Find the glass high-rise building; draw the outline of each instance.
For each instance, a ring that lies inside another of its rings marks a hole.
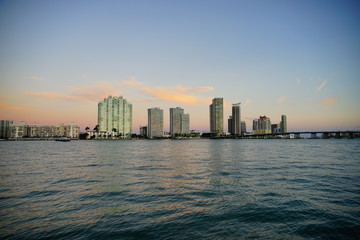
[[[126,136],[131,135],[132,129],[132,104],[128,102],[122,96],[116,97],[109,96],[109,97],[98,103],[98,121],[99,131],[103,132],[107,132],[107,134],[110,134],[115,131],[117,135],[122,136]]]
[[[163,110],[159,108],[150,108],[152,109],[148,109],[148,138],[163,137],[164,133],[163,128]]]
[[[241,114],[240,103],[237,103],[232,105],[232,130],[231,134],[236,135],[240,135],[241,133]]]
[[[188,134],[190,133],[189,126],[189,114],[184,114],[184,109],[178,107],[176,108],[170,108],[170,133],[171,137],[175,137],[177,133],[178,134]]]
[[[215,98],[212,100],[212,104],[208,107],[210,107],[210,132],[217,134],[222,134],[223,132],[223,98]]]
[[[287,119],[286,115],[281,115],[280,130],[282,133],[286,133],[287,131]]]
[[[228,133],[232,134],[231,133],[233,132],[232,127],[232,116],[229,116],[228,121]]]

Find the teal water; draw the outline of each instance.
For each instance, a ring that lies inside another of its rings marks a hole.
[[[0,142],[1,157],[0,170],[0,239],[357,239],[360,235],[360,139],[302,140],[169,140],[95,141],[72,141],[67,143],[50,141],[16,142]]]

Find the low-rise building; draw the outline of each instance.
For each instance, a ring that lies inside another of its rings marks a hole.
[[[80,127],[73,123],[66,125],[62,124],[52,125],[28,124],[25,122],[21,122],[17,124],[11,124],[11,138],[26,138],[24,137],[32,138],[36,137],[37,138],[45,138],[62,137],[75,138],[79,138],[79,133]]]

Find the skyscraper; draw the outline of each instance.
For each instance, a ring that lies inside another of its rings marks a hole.
[[[190,133],[189,126],[189,114],[184,114],[184,109],[178,107],[176,108],[170,108],[170,131],[171,137],[175,137],[177,133],[178,134],[188,134]]]
[[[287,131],[287,119],[286,115],[281,115],[280,130],[282,133],[286,133]]]
[[[232,105],[232,132],[230,132],[234,135],[240,135],[241,133],[241,118],[240,107],[240,103],[237,103]]]
[[[233,130],[232,125],[232,116],[229,116],[228,121],[228,133],[232,133],[233,132],[232,128]]]
[[[159,108],[150,108],[152,109],[148,109],[148,138],[161,137],[163,137],[164,132],[163,131],[163,110]]]
[[[271,123],[270,118],[269,118],[265,116],[260,116],[259,119],[253,121],[253,133],[256,134],[266,134],[271,133]]]
[[[122,96],[116,97],[109,96],[109,97],[98,103],[98,119],[99,131],[104,131],[110,134],[115,131],[119,136],[126,136],[131,135],[132,129],[132,104],[127,102]]]
[[[212,100],[212,104],[208,107],[210,107],[210,131],[213,133],[218,134],[222,134],[223,132],[223,98],[215,98]]]

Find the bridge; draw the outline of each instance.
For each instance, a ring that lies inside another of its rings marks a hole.
[[[255,134],[239,135],[224,136],[212,137],[213,138],[218,138],[241,139],[294,139],[299,139],[303,138],[302,135],[310,135],[309,139],[318,139],[323,138],[321,139],[337,138],[335,139],[347,138],[352,139],[356,138],[360,138],[360,131],[292,131],[294,132],[278,133]]]

